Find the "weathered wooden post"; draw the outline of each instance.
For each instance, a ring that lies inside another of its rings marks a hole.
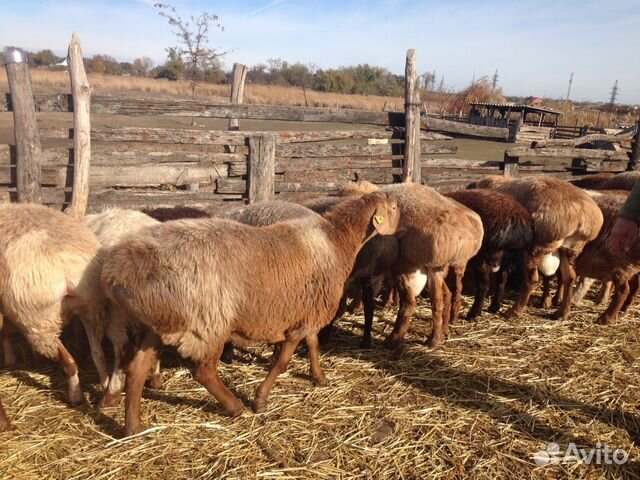
[[[27,56],[23,49],[11,48],[5,52],[4,59],[11,96],[11,108],[13,112],[16,150],[16,177],[17,197],[19,202],[26,202],[41,203],[41,148],[38,129]]]
[[[417,84],[416,53],[414,48],[407,51],[405,73],[405,143],[403,173],[403,182],[410,182],[421,183],[420,136],[420,96]]]
[[[629,170],[640,170],[640,118],[636,125],[636,132],[633,138],[631,154],[629,165]]]
[[[271,134],[262,134],[249,137],[249,151],[247,171],[247,181],[248,203],[254,203],[271,200],[275,192],[275,181],[274,177],[275,173],[275,152],[276,142],[275,135]]]
[[[243,102],[244,86],[247,74],[247,68],[244,64],[234,63],[230,103],[233,104],[242,104]],[[239,120],[236,118],[231,118],[229,121],[228,131],[239,131]]]
[[[84,67],[83,58],[78,35],[74,32],[68,49],[68,62],[73,101],[74,141],[74,152],[73,185],[71,202],[66,212],[73,217],[80,219],[85,215],[87,209],[89,192],[89,180],[91,153],[91,129],[90,112],[91,90]]]
[[[503,163],[504,167],[503,176],[517,176],[518,172],[519,157],[514,157],[509,154],[509,149],[505,150]]]

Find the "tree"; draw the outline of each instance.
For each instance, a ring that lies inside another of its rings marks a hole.
[[[175,28],[174,32],[179,42],[179,46],[167,49],[171,59],[171,52],[175,53],[174,64],[178,57],[183,64],[185,76],[190,80],[192,97],[195,97],[196,87],[207,72],[211,72],[220,67],[220,58],[227,54],[209,46],[209,30],[212,25],[222,32],[224,28],[219,21],[218,16],[205,12],[196,17],[191,15],[190,23],[177,14],[176,9],[168,4],[157,3],[153,6],[158,10],[158,14],[167,19],[169,25]]]
[[[29,59],[31,65],[35,67],[47,67],[52,66],[61,61],[61,59],[54,54],[50,49],[40,50],[40,51],[36,53],[31,53],[28,55]]]
[[[148,75],[150,71],[153,67],[153,63],[151,59],[147,57],[143,57],[141,58],[136,58],[133,63],[133,74],[144,77]]]

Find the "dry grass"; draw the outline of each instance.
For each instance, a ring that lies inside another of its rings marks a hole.
[[[128,77],[101,75],[89,75],[89,80],[96,94],[149,93],[156,95],[191,96],[190,83],[186,81],[174,81],[137,77]],[[403,98],[327,93],[307,90],[307,99],[309,106],[351,108],[369,110],[393,110],[405,108]],[[244,98],[246,103],[302,106],[306,105],[302,88],[271,85],[254,85],[246,84]],[[32,69],[31,74],[34,91],[70,91],[68,72],[54,71]],[[196,91],[196,95],[214,102],[228,102],[230,94],[230,85],[201,84]],[[3,69],[0,73],[0,88],[7,89],[6,73]]]
[[[83,369],[83,384],[90,387],[89,402],[77,409],[65,405],[66,382],[56,366],[1,372],[0,391],[17,431],[3,435],[0,463],[3,478],[98,478],[375,478],[640,478],[640,403],[640,322],[637,308],[615,326],[604,327],[593,324],[596,308],[589,302],[576,310],[570,321],[560,322],[544,319],[539,309],[513,322],[487,314],[478,322],[456,325],[447,344],[432,351],[421,343],[430,327],[428,304],[422,302],[404,350],[399,356],[380,347],[384,336],[391,328],[394,312],[388,310],[374,326],[375,348],[369,352],[356,347],[361,331],[361,316],[353,314],[343,321],[334,342],[321,358],[331,385],[314,388],[307,377],[307,359],[300,355],[293,360],[288,372],[277,379],[266,414],[256,415],[248,412],[235,420],[224,416],[218,404],[192,377],[181,361],[167,354],[163,391],[145,390],[143,418],[152,428],[138,437],[122,439],[123,407],[99,413],[94,407],[96,378],[88,360]],[[565,449],[570,441],[590,449],[598,442],[626,450],[630,455],[626,466],[579,464],[537,467],[531,458],[543,443],[554,441]],[[251,398],[258,383],[264,377],[268,348],[243,353],[234,365],[221,367],[224,380],[244,399]]]

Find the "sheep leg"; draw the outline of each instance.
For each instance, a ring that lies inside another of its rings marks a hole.
[[[571,303],[576,276],[575,267],[575,261],[577,257],[576,251],[562,249],[564,250],[560,250],[560,275],[562,279],[562,302],[559,309],[554,313],[553,318],[556,319],[566,319],[570,313]]]
[[[361,279],[362,298],[364,314],[364,330],[362,339],[360,345],[361,348],[371,348],[372,344],[372,327],[375,308],[375,301],[372,281],[372,277],[366,277]]]
[[[594,303],[597,305],[601,305],[608,302],[611,293],[612,283],[611,281],[607,281],[602,284]]]
[[[351,302],[347,310],[349,313],[353,313],[360,309],[363,304],[363,296],[364,292],[359,288],[354,288],[353,297]],[[346,304],[346,299],[345,302]]]
[[[483,306],[490,287],[491,273],[489,266],[484,260],[479,260],[478,264],[476,264],[474,270],[476,281],[476,290],[473,304],[468,313],[466,319],[469,320],[473,320],[482,313]]]
[[[551,308],[552,304],[551,287],[551,276],[542,275],[543,285],[543,289],[542,296],[539,303],[539,307],[546,309]],[[559,284],[558,288],[561,288]]]
[[[90,350],[92,358],[97,370],[101,386],[104,392],[108,389],[109,381],[109,377],[105,355],[101,345],[103,336],[103,332],[97,331],[96,327],[88,324],[88,322],[83,321],[83,323],[89,343]]]
[[[614,275],[613,284],[614,282],[614,293],[610,303],[606,310],[598,318],[597,323],[603,325],[608,325],[614,322],[617,318],[620,310],[629,295],[630,289],[629,283],[626,278],[623,278],[618,275]]]
[[[244,406],[240,400],[227,388],[218,375],[218,371],[219,359],[222,352],[222,346],[218,346],[210,357],[204,361],[198,364],[193,377],[206,388],[216,399],[223,407],[228,414],[233,417],[239,416],[244,410]]]
[[[0,399],[0,432],[4,432],[7,431],[12,430],[12,427],[7,416],[1,401]]]
[[[100,402],[99,407],[103,408],[115,406],[120,403],[125,381],[125,373],[122,368],[125,346],[128,340],[125,324],[120,317],[113,314],[107,325],[106,333],[113,346],[114,354],[114,361],[113,372],[109,381],[108,387],[103,397]],[[112,312],[116,311],[117,306],[112,306]]]
[[[285,371],[290,360],[300,340],[298,339],[288,339],[282,343],[280,353],[275,363],[264,380],[260,385],[256,393],[255,399],[253,403],[253,409],[255,413],[260,413],[266,411],[267,398],[278,375]]]
[[[392,349],[398,347],[408,331],[410,327],[413,314],[417,305],[416,296],[419,292],[413,292],[411,288],[411,283],[409,279],[409,275],[401,275],[395,283],[397,292],[399,297],[399,309],[393,331],[385,340],[385,347]]]
[[[553,306],[558,306],[562,303],[563,299],[563,289],[559,287],[564,284],[563,283],[561,272],[558,272],[556,275],[557,285],[558,287],[552,301]]]
[[[635,274],[629,282],[630,291],[621,309],[621,312],[625,313],[630,305],[632,304],[637,294],[640,289],[640,274]]]
[[[444,337],[447,338],[449,335],[449,330],[450,318],[452,310],[452,294],[446,282],[443,282],[442,295],[442,301],[443,305],[442,314],[442,329]]]
[[[3,366],[8,367],[14,366],[16,363],[16,357],[11,340],[11,328],[7,322],[3,320],[2,316],[0,314],[0,337],[2,341],[3,355],[4,355]]]
[[[158,357],[154,363],[153,369],[151,374],[148,380],[148,384],[150,388],[155,389],[162,389],[162,382],[161,369],[160,360]]]
[[[588,292],[595,281],[595,279],[581,276],[579,281],[575,288],[572,301],[574,305],[578,305],[583,299]]]
[[[444,279],[444,271],[441,269],[428,269],[428,281],[429,295],[431,299],[432,309],[432,318],[433,324],[432,331],[426,343],[429,347],[434,347],[440,344],[444,341],[443,321],[444,299],[444,289],[446,286]]]
[[[538,281],[538,273],[537,266],[545,252],[535,249],[530,256],[525,253],[524,266],[524,285],[522,286],[520,294],[514,305],[503,314],[507,318],[512,318],[521,315],[524,311],[528,303],[532,293]]]
[[[491,313],[498,313],[501,307],[504,296],[506,285],[509,276],[510,270],[508,266],[502,265],[499,272],[493,275],[495,281],[493,298],[488,310]]]
[[[453,267],[451,275],[452,277],[450,293],[451,293],[451,299],[449,304],[451,307],[449,314],[445,317],[445,321],[447,328],[446,334],[448,334],[448,325],[456,323],[459,317],[459,314],[462,302],[462,298],[463,278],[466,265],[460,266]]]
[[[311,334],[306,337],[306,343],[308,348],[310,363],[310,373],[313,380],[316,384],[321,386],[327,384],[326,376],[323,371],[320,364],[319,345],[318,339],[316,334]]]
[[[141,421],[140,409],[141,397],[148,374],[153,364],[157,357],[161,344],[160,338],[153,331],[147,331],[144,337],[135,352],[133,359],[129,364],[127,370],[125,386],[126,393],[125,402],[125,433],[127,436],[136,434],[142,432],[145,428]]]
[[[72,405],[76,405],[81,403],[83,399],[78,373],[77,365],[74,359],[58,338],[56,338],[57,346],[57,356],[56,360],[62,367],[68,380],[68,390],[69,400]]]

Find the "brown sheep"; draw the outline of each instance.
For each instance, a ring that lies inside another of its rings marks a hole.
[[[578,187],[593,190],[618,190],[631,191],[640,178],[640,172],[636,171],[630,171],[614,174],[605,172],[592,175],[589,175],[579,179],[571,181],[572,184]]]
[[[400,307],[394,329],[385,342],[388,347],[393,348],[398,346],[408,331],[416,305],[416,297],[424,287],[427,278],[433,318],[433,329],[426,343],[431,346],[439,345],[448,333],[448,325],[457,319],[461,303],[462,279],[468,261],[479,252],[483,239],[482,222],[478,214],[459,203],[440,194],[430,187],[417,184],[398,184],[385,186],[381,190],[397,200],[401,215],[399,246],[399,259],[393,269],[394,284],[398,291]],[[445,282],[449,271],[453,280],[451,292]]]
[[[142,212],[154,219],[158,221],[163,222],[174,220],[190,218],[208,218],[212,216],[204,211],[196,208],[184,206],[177,206],[175,207],[163,207],[152,209],[144,209]]]
[[[6,204],[0,206],[0,249],[4,254],[9,274],[7,283],[0,296],[3,318],[22,334],[37,353],[60,363],[66,374],[69,386],[69,399],[72,404],[80,403],[82,398],[76,362],[58,338],[63,326],[70,321],[71,316],[77,315],[83,323],[88,337],[92,355],[102,385],[105,389],[109,380],[104,355],[100,344],[104,331],[104,318],[107,302],[100,285],[100,274],[102,259],[100,243],[88,228],[66,215],[43,206],[30,204]]]
[[[497,288],[489,311],[496,314],[500,308],[509,264],[521,259],[523,253],[529,251],[533,243],[533,221],[530,213],[514,198],[510,195],[497,190],[485,189],[461,190],[444,194],[476,212],[482,220],[484,232],[482,246],[479,252],[471,261],[476,274],[476,293],[473,305],[468,313],[467,318],[472,319],[482,313],[483,304],[490,287],[492,272],[502,278],[497,283]]]
[[[312,379],[321,384],[327,381],[319,363],[317,332],[333,318],[343,292],[344,285],[361,245],[373,234],[394,234],[399,218],[396,202],[384,195],[376,193],[343,202],[323,218],[306,218],[279,223],[268,227],[253,227],[221,219],[179,220],[148,229],[116,246],[108,255],[102,273],[102,282],[109,297],[148,329],[128,368],[126,384],[126,434],[141,432],[140,399],[146,375],[162,343],[176,345],[180,354],[196,361],[195,378],[210,391],[231,416],[239,415],[244,409],[242,402],[225,387],[218,375],[218,362],[224,343],[231,337],[235,343],[282,343],[279,354],[268,375],[258,389],[252,406],[257,413],[265,410],[268,395],[277,376],[284,371],[298,343],[305,338],[309,351]]]
[[[576,271],[579,275],[589,278],[594,278],[604,282],[612,281],[614,286],[614,295],[606,310],[598,317],[598,324],[609,324],[616,320],[621,309],[626,310],[635,292],[630,296],[630,283],[631,281],[633,290],[637,290],[637,275],[640,270],[640,245],[636,244],[635,248],[623,255],[612,252],[608,244],[608,238],[619,211],[625,201],[625,197],[618,195],[611,195],[607,196],[599,196],[594,198],[603,213],[604,221],[603,227],[597,237],[586,245],[576,261]]]
[[[479,188],[491,187],[512,195],[531,213],[534,223],[534,245],[525,263],[525,281],[519,297],[513,307],[506,311],[504,316],[511,317],[522,314],[527,305],[538,278],[538,268],[548,255],[558,250],[560,255],[560,271],[562,278],[562,303],[553,318],[566,318],[570,312],[573,285],[576,277],[575,268],[575,260],[586,244],[597,236],[603,222],[602,213],[592,198],[581,189],[554,177],[542,176],[513,178],[501,176],[488,176],[476,184]],[[542,303],[546,303],[545,296]]]

